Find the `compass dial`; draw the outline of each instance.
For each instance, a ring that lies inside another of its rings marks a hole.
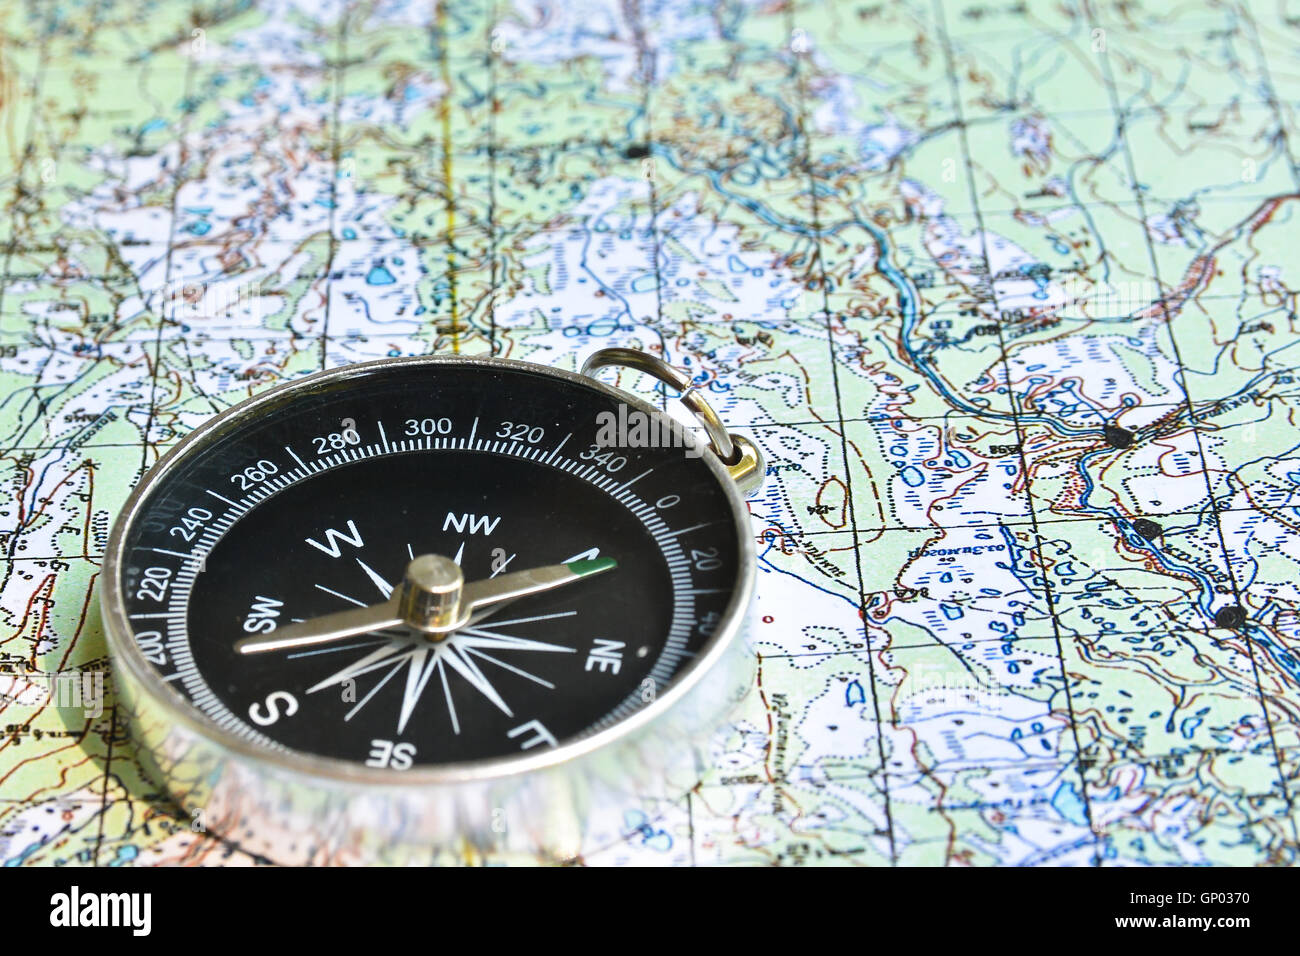
[[[389,362],[290,388],[193,436],[145,488],[122,535],[117,593],[136,648],[160,681],[218,731],[261,746],[394,770],[469,762],[555,747],[600,732],[654,704],[722,632],[739,607],[746,545],[723,471],[693,450],[662,441],[651,447],[599,444],[604,426],[629,417],[615,393],[575,378],[503,363],[433,362]],[[533,568],[579,568],[558,585],[476,608],[456,628],[432,634],[395,621],[369,632],[244,654],[239,647],[311,626],[341,612],[393,603],[411,566],[424,555],[455,563],[469,593]]]

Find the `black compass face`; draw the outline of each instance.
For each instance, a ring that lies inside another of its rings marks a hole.
[[[229,420],[195,445],[147,491],[123,545],[122,599],[138,647],[163,680],[220,728],[256,743],[396,770],[506,756],[565,743],[613,725],[654,701],[723,628],[740,580],[743,548],[728,494],[699,454],[602,391],[547,374],[508,367],[442,363],[398,363],[284,393],[272,407]],[[273,639],[338,619],[339,612],[382,606],[401,598],[408,567],[422,555],[438,555],[458,566],[467,593],[520,579],[519,572],[563,566],[585,572],[546,589],[479,607],[454,629],[429,633],[399,623],[301,646],[265,649]],[[610,427],[621,441],[633,430],[631,444],[609,447]]]

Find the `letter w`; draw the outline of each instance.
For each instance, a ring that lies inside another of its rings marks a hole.
[[[282,605],[280,601],[258,595],[254,599],[251,605],[251,616],[262,618],[275,618],[279,616]],[[308,542],[314,544],[316,542]]]
[[[347,535],[331,528],[326,530],[325,535],[328,543],[324,545],[311,538],[305,539],[306,543],[335,558],[340,557],[341,551],[338,541],[346,541],[354,547],[359,548],[363,546],[363,540],[353,521],[349,519],[347,523],[351,533]]]

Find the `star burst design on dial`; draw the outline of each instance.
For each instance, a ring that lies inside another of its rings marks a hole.
[[[378,631],[374,639],[291,654],[290,658],[362,650],[367,653],[307,689],[308,694],[342,687],[370,674],[382,675],[344,716],[350,721],[402,672],[406,672],[396,733],[403,733],[422,697],[431,684],[442,691],[453,732],[459,735],[462,729],[451,691],[453,677],[462,679],[509,717],[515,714],[493,684],[492,669],[499,668],[554,690],[554,684],[497,656],[514,652],[573,654],[577,649],[504,632],[503,628],[577,615],[575,610],[495,621],[484,627],[484,621],[506,606],[507,601],[473,617],[468,623],[437,642],[401,627]],[[356,563],[387,600],[395,587],[358,557]],[[364,603],[317,583],[316,588],[362,608]],[[513,556],[493,563],[492,578],[506,569]],[[462,544],[453,561],[460,565],[464,548]]]

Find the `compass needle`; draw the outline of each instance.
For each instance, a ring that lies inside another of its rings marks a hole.
[[[571,583],[617,566],[611,557],[539,567],[461,586],[457,564],[429,554],[410,563],[402,591],[379,605],[349,610],[298,622],[275,631],[273,637],[240,639],[234,647],[243,655],[321,644],[400,625],[435,634],[447,634],[485,617],[472,612]],[[359,558],[358,563],[382,590],[394,590]],[[336,593],[317,584],[321,590]]]
[[[397,615],[395,602],[388,601],[376,606],[357,608],[302,621],[273,631],[273,637],[240,639],[234,647],[242,655],[315,645],[369,633],[402,624],[402,618]]]
[[[614,569],[618,563],[612,558],[596,558],[546,566],[501,575],[465,586],[463,600],[472,610],[528,595],[545,591]]]

